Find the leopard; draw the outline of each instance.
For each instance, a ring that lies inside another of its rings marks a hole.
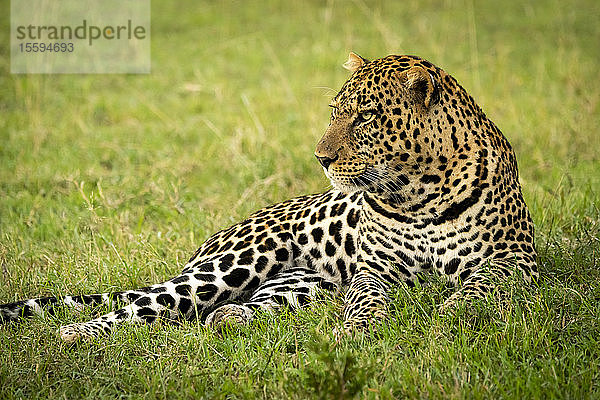
[[[9,322],[68,306],[78,309],[105,304],[115,310],[91,320],[60,326],[59,337],[68,342],[98,338],[112,332],[121,324],[197,320],[211,330],[251,322],[259,312],[275,313],[285,308],[295,311],[304,308],[324,293],[338,294],[343,303],[338,331],[343,335],[366,330],[390,318],[390,291],[401,285],[414,286],[431,273],[456,288],[439,305],[439,313],[447,313],[485,298],[509,280],[519,275],[524,285],[538,278],[533,222],[522,194],[515,154],[507,139],[454,77],[425,59],[410,55],[391,55],[370,61],[352,51],[344,65],[351,75],[330,103],[332,117],[314,153],[332,187],[321,193],[298,197],[260,209],[244,220],[209,237],[188,260],[180,274],[164,282],[137,289],[105,293],[33,298],[0,305],[0,321]]]

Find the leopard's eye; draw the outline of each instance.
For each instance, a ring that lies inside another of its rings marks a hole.
[[[376,116],[375,112],[370,111],[367,111],[359,113],[356,119],[356,124],[365,124],[371,122]]]

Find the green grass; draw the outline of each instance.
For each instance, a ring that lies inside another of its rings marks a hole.
[[[203,239],[265,205],[302,194],[320,191],[329,186],[311,152],[328,123],[328,101],[348,76],[340,66],[351,49],[368,58],[395,53],[418,54],[443,67],[466,87],[510,140],[517,153],[525,196],[534,218],[542,279],[538,288],[511,291],[510,303],[483,305],[477,315],[462,319],[438,316],[436,309],[449,292],[439,283],[394,293],[394,320],[373,336],[336,344],[330,331],[341,318],[339,298],[296,315],[266,316],[221,338],[192,323],[176,326],[127,327],[100,341],[72,346],[61,343],[54,333],[60,324],[90,318],[64,310],[60,315],[0,326],[0,398],[320,398],[600,398],[600,272],[598,260],[600,244],[600,55],[600,4],[595,0],[520,2],[475,1],[369,2],[348,2],[197,2],[152,2],[152,73],[148,75],[9,75],[8,12],[0,13],[0,249],[1,303],[41,295],[107,291],[151,284],[175,275]]]

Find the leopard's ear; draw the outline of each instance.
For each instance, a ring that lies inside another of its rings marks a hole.
[[[436,80],[432,74],[421,66],[414,66],[401,72],[399,77],[402,85],[417,97],[418,101],[421,101],[425,108],[429,108],[439,101],[439,86]]]
[[[354,72],[360,68],[363,65],[368,62],[368,60],[353,52],[350,52],[348,59],[343,65],[344,68],[352,72]]]

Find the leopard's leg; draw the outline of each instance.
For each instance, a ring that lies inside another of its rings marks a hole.
[[[99,336],[111,332],[116,325],[124,322],[133,323],[152,323],[158,321],[176,321],[180,319],[190,319],[194,318],[205,309],[214,303],[216,299],[228,299],[235,298],[239,293],[232,291],[228,285],[223,282],[219,282],[216,276],[207,274],[201,274],[190,271],[164,283],[152,286],[148,292],[138,298],[131,304],[87,322],[70,324],[60,328],[59,333],[64,340],[68,341]]]
[[[463,305],[469,307],[473,302],[503,290],[503,285],[515,278],[515,273],[521,274],[521,278],[527,282],[532,282],[537,276],[537,269],[535,263],[535,259],[533,256],[529,258],[521,257],[514,259],[489,260],[472,273],[461,285],[458,290],[454,293],[444,302],[440,308],[440,314],[452,313]]]
[[[95,337],[109,332],[117,325],[123,322],[140,323],[151,323],[159,319],[168,321],[175,320],[192,312],[192,300],[199,295],[193,296],[195,287],[199,290],[203,285],[199,282],[195,285],[187,284],[185,287],[177,284],[177,282],[195,282],[191,273],[186,273],[164,283],[151,286],[139,296],[137,291],[124,292],[126,295],[130,293],[137,297],[133,302],[117,310],[101,316],[90,321],[81,323],[75,323],[63,326],[59,329],[60,337],[66,341],[74,341],[78,339]]]
[[[361,330],[367,328],[371,323],[383,320],[388,316],[389,302],[389,298],[387,292],[390,287],[390,283],[381,278],[379,274],[365,265],[359,265],[358,271],[352,279],[344,300],[344,312],[343,333],[348,334],[356,330]]]
[[[293,268],[279,273],[261,285],[248,301],[242,304],[226,304],[219,307],[209,314],[205,322],[206,326],[218,330],[225,324],[233,323],[244,324],[250,321],[258,310],[272,312],[286,306],[294,311],[304,306],[316,298],[322,290],[331,291],[338,291],[340,287],[339,283],[327,279],[312,269],[302,268]]]
[[[253,293],[260,284],[282,270],[284,265],[281,259],[277,260],[275,254],[281,247],[272,248],[273,256],[267,252],[255,258],[255,262],[248,265],[236,265],[231,262],[236,258],[227,253],[215,257],[211,260],[191,263],[182,274],[164,283],[151,286],[147,292],[125,307],[87,322],[70,324],[60,328],[59,333],[64,340],[69,341],[99,336],[113,330],[115,326],[123,322],[134,323],[150,323],[160,320],[173,321],[181,318],[192,319],[203,313],[213,305],[238,298]]]

